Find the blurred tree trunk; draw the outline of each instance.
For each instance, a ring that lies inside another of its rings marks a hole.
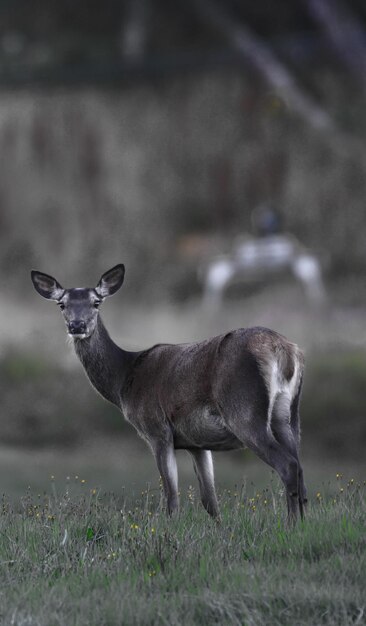
[[[215,0],[191,0],[198,14],[206,23],[210,23],[215,29],[219,31],[228,42],[238,53],[239,57],[250,64],[277,92],[294,112],[300,116],[311,126],[317,130],[332,130],[333,124],[330,115],[309,98],[298,85],[288,69],[279,61],[269,46],[243,24],[239,24],[236,19],[227,13],[224,3],[220,3]]]
[[[148,36],[148,26],[151,9],[150,0],[130,0],[127,4],[127,15],[122,30],[120,40],[120,46],[123,58],[129,61],[136,62],[141,61],[146,51]]]
[[[351,9],[339,0],[304,0],[309,12],[312,17],[321,27],[326,38],[341,60],[361,82],[364,88],[366,85],[366,32],[361,23]]]

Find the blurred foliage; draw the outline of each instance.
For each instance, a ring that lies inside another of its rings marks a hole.
[[[14,64],[24,63],[31,65],[63,64],[68,65],[85,61],[98,62],[118,60],[121,54],[121,36],[134,4],[141,7],[146,14],[146,51],[150,54],[154,53],[167,54],[180,49],[203,50],[214,46],[217,39],[195,15],[192,5],[183,1],[153,0],[95,0],[76,3],[69,0],[39,0],[36,4],[21,0],[0,3],[0,39],[2,43],[0,58]],[[266,36],[283,35],[297,29],[310,32],[314,29],[303,7],[288,0],[280,0],[273,7],[263,0],[243,6],[233,1],[226,4],[237,13],[239,19],[244,19]]]
[[[83,93],[63,94],[30,92],[4,95],[0,101],[0,150],[5,154],[0,177],[0,273],[5,276],[7,289],[17,292],[20,285],[31,290],[28,271],[32,266],[57,276],[66,283],[94,280],[107,267],[121,261],[127,263],[126,288],[133,294],[157,300],[174,296],[176,280],[182,284],[185,297],[197,289],[197,270],[207,259],[230,248],[237,237],[251,231],[252,210],[263,203],[275,207],[282,216],[284,226],[319,255],[329,273],[346,276],[353,272],[363,272],[366,264],[366,249],[364,244],[366,180],[364,174],[366,155],[346,151],[341,155],[287,114],[285,105],[273,108],[271,97],[247,78],[232,71],[226,73],[214,72],[161,84],[152,90],[147,84],[115,94]],[[344,110],[353,126],[364,132],[365,120],[360,100],[356,96],[351,100],[335,76],[328,75],[321,87],[325,100],[337,100],[337,112]]]
[[[0,390],[3,408],[0,423],[0,440],[4,443],[32,445],[77,445],[82,438],[93,436],[98,432],[113,433],[129,429],[119,412],[111,405],[102,400],[90,387],[82,371],[75,372],[62,369],[48,362],[44,362],[32,354],[12,350],[3,356],[0,363]]]
[[[366,442],[366,423],[364,416],[366,401],[366,353],[360,350],[348,351],[341,351],[315,354],[309,359],[306,373],[302,403],[302,418],[304,437],[314,449],[322,448],[329,457],[346,456],[356,459],[364,459],[364,450]]]
[[[31,3],[26,0],[4,1],[0,2],[0,38],[3,38],[2,55],[9,57],[19,57],[28,62],[53,61],[75,62],[88,58],[92,60],[118,56],[121,32],[125,23],[129,19],[134,5],[140,6],[148,21],[148,52],[160,51],[167,52],[183,47],[194,48],[212,46],[216,39],[195,15],[192,2],[161,0],[90,0],[86,3],[69,0],[40,0]],[[291,34],[295,31],[306,35],[319,34],[307,11],[304,3],[281,0],[271,4],[264,0],[258,0],[254,3],[241,3],[233,0],[223,3],[240,21],[244,21],[262,36],[271,38]],[[351,0],[348,4],[366,21],[366,10],[362,0]],[[303,46],[310,42],[303,38]]]
[[[363,88],[325,44],[324,32],[308,17],[304,4],[283,0],[271,4],[264,0],[245,4],[230,0],[226,8],[266,42],[304,88],[334,120],[334,134],[326,137],[311,130],[290,111],[285,97],[273,91],[254,71],[249,62],[240,64],[229,44],[194,14],[193,5],[182,2],[96,0],[86,3],[18,0],[0,3],[0,151],[4,156],[0,178],[0,270],[10,291],[29,285],[28,270],[33,266],[67,279],[79,269],[78,281],[98,274],[108,265],[123,261],[127,264],[126,286],[132,295],[144,292],[144,299],[185,298],[198,292],[197,270],[213,256],[231,248],[237,236],[251,231],[251,211],[262,204],[275,208],[283,218],[284,229],[291,231],[318,254],[329,274],[364,273],[366,252],[362,235],[366,226],[364,200],[366,193],[364,136],[366,129]],[[136,60],[127,60],[123,42],[135,6],[143,7],[141,72],[136,72]],[[366,20],[365,3],[355,0],[350,4],[362,26]],[[36,67],[49,70],[35,79],[31,70]],[[12,91],[13,85],[28,86],[24,91]],[[125,64],[134,66],[124,75]],[[105,84],[99,92],[94,87]],[[345,142],[343,132],[350,133]]]
[[[50,368],[48,364],[44,363],[39,358],[35,358],[29,354],[19,354],[11,352],[6,356],[4,357],[0,365],[0,372],[4,385],[8,384],[13,385],[18,383],[21,384],[25,381],[32,381],[36,382],[41,379],[47,378],[50,372]]]

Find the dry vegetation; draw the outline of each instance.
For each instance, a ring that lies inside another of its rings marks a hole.
[[[82,282],[88,281],[102,269],[123,259],[128,269],[126,288],[134,296],[144,293],[144,299],[187,297],[198,290],[196,269],[198,261],[229,246],[236,236],[251,230],[251,211],[259,205],[267,202],[282,213],[284,226],[320,255],[329,274],[360,271],[365,262],[365,249],[363,240],[365,183],[364,171],[365,157],[362,144],[343,136],[318,136],[291,116],[284,103],[253,82],[245,73],[232,69],[226,72],[218,71],[159,82],[153,90],[150,84],[141,84],[121,91],[102,93],[96,91],[3,93],[0,105],[0,148],[7,157],[3,163],[1,187],[2,202],[0,272],[7,275],[6,287],[15,294],[20,286],[28,288],[28,269],[33,266],[62,276],[68,285],[76,277]],[[349,125],[361,133],[363,102],[357,94],[350,100],[338,77],[324,68],[310,77],[328,105],[337,101],[336,115],[349,119]],[[201,248],[188,250],[184,238],[200,235]]]

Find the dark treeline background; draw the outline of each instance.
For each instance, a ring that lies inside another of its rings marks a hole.
[[[317,450],[334,458],[361,459],[365,438],[365,399],[366,359],[364,354],[366,185],[365,109],[366,69],[366,9],[363,1],[308,0],[242,3],[235,0],[197,0],[169,2],[165,0],[94,0],[89,2],[0,0],[0,271],[2,294],[0,341],[2,410],[0,432],[3,444],[70,445],[95,434],[127,433],[117,412],[93,395],[64,340],[64,329],[54,310],[35,296],[28,275],[32,267],[54,274],[66,286],[91,284],[110,266],[122,261],[127,265],[125,292],[105,311],[112,335],[128,348],[148,345],[156,341],[198,339],[234,326],[262,323],[275,327],[306,347],[309,365],[304,394],[305,447],[308,455]],[[228,252],[240,236],[253,232],[252,211],[262,205],[276,208],[284,230],[292,233],[320,259],[327,288],[327,306],[315,311],[292,280],[229,292],[217,316],[202,314],[200,269],[215,255]]]

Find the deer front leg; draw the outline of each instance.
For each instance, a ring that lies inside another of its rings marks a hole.
[[[212,456],[211,451],[205,450],[188,450],[193,458],[195,472],[198,479],[202,504],[210,515],[215,518],[219,518],[219,511],[214,482],[214,474]]]
[[[173,443],[164,441],[156,444],[153,448],[153,450],[157,464],[162,480],[164,492],[167,502],[167,509],[169,516],[179,509],[178,486],[178,476],[176,458]]]

